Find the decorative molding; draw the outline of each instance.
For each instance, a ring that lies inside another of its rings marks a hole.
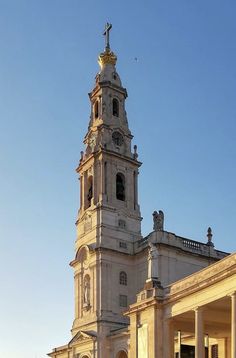
[[[112,51],[108,50],[104,51],[106,52],[101,53],[98,59],[99,65],[102,67],[107,64],[115,65],[117,60],[117,57]]]
[[[198,290],[213,284],[224,278],[236,273],[236,253],[235,253],[213,264],[208,267],[203,269],[199,272],[197,272],[185,278],[174,283],[165,289],[168,296],[166,297],[169,299],[176,296],[184,296],[188,295],[191,291]]]

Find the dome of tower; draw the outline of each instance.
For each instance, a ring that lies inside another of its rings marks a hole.
[[[116,70],[116,69],[115,65],[117,60],[117,56],[111,51],[107,49],[102,53],[101,53],[98,59],[98,63],[99,63],[101,69],[98,76],[99,76],[99,82],[104,82],[108,81],[117,86],[122,86],[122,84],[119,76]]]

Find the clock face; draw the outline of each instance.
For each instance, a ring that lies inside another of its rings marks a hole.
[[[113,131],[112,137],[113,143],[117,146],[121,146],[123,144],[124,140],[124,139],[121,133],[117,131],[115,131],[114,133]]]

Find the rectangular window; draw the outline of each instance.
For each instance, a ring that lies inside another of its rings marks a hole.
[[[126,227],[126,223],[125,220],[120,219],[118,222],[118,226],[123,229],[127,228]]]
[[[121,242],[120,240],[119,245],[119,247],[122,248],[127,249],[127,244],[125,242]]]
[[[120,307],[127,307],[127,296],[125,295],[120,295],[119,298],[119,303]]]

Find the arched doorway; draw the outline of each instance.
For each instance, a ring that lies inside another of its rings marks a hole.
[[[118,352],[117,357],[118,358],[128,358],[128,356],[126,352],[122,350],[123,351]]]

